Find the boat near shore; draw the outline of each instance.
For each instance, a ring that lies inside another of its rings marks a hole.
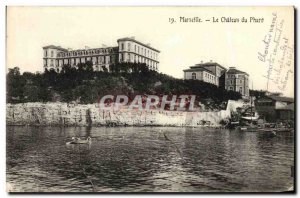
[[[72,144],[90,144],[91,142],[91,137],[88,137],[86,140],[74,137],[73,136],[72,141],[66,143],[67,145]]]

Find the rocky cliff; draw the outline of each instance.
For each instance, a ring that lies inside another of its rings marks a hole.
[[[24,103],[20,104],[7,104],[7,113],[6,115],[7,125],[48,125],[81,126],[122,126],[126,125],[131,126],[195,126],[219,126],[222,119],[226,119],[230,117],[230,111],[233,105],[227,105],[227,109],[215,112],[191,112],[173,111],[151,110],[131,110],[124,108],[117,111],[111,110],[101,110],[98,104],[91,104],[87,105],[62,103]]]

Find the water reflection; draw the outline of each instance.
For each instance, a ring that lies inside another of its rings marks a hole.
[[[130,127],[122,128],[61,127],[7,127],[7,180],[13,187],[14,191],[34,192],[38,191],[81,192],[91,192],[95,190],[100,192],[111,191],[154,191],[159,192],[178,191],[182,192],[245,191],[284,191],[292,185],[293,180],[290,176],[290,167],[294,162],[293,136],[289,134],[280,134],[274,138],[269,138],[257,133],[240,133],[235,131],[191,128],[162,128],[144,127],[134,128]],[[92,145],[65,145],[74,136],[85,138],[92,137]],[[167,140],[164,134],[171,140]]]

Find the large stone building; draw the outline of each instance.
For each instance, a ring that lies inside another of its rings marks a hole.
[[[229,67],[229,69],[226,73],[225,78],[225,89],[231,91],[233,91],[241,93],[242,96],[249,97],[249,75],[245,72],[238,70],[234,67]]]
[[[230,67],[229,70],[217,63],[211,61],[206,63],[196,64],[195,66],[191,66],[189,69],[183,70],[184,72],[184,79],[191,79],[198,80],[213,84],[217,86],[222,87],[227,90],[229,90],[241,93],[241,95],[245,97],[249,97],[249,75],[245,72],[238,70],[234,67]]]
[[[224,83],[220,81],[221,76],[226,72],[226,68],[217,63],[210,61],[211,62],[196,64],[195,66],[191,66],[189,69],[183,70],[184,72],[184,79],[190,79],[199,80],[216,85],[216,86],[220,86]]]
[[[119,62],[140,63],[145,63],[149,68],[149,69],[158,71],[159,67],[159,60],[158,55],[160,51],[150,46],[150,44],[145,44],[136,40],[133,36],[129,38],[122,38],[117,40],[119,46],[113,47],[91,48],[79,49],[75,50],[63,48],[59,46],[50,45],[43,47],[44,52],[43,61],[44,69],[53,69],[58,72],[62,69],[63,65],[67,65],[76,66],[80,63],[84,63],[88,61],[92,62],[94,70],[98,71],[109,70],[109,65],[111,65]]]

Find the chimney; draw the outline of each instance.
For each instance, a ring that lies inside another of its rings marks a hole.
[[[148,43],[147,42],[147,46],[150,46],[152,44]]]
[[[203,61],[201,59],[201,64],[203,64]]]
[[[85,46],[86,51],[88,49],[90,49],[89,46]]]
[[[134,37],[130,37],[130,39],[134,39],[135,41],[135,37],[133,36]]]
[[[236,67],[229,67],[229,69],[236,69]]]
[[[212,62],[212,60],[209,61]]]

